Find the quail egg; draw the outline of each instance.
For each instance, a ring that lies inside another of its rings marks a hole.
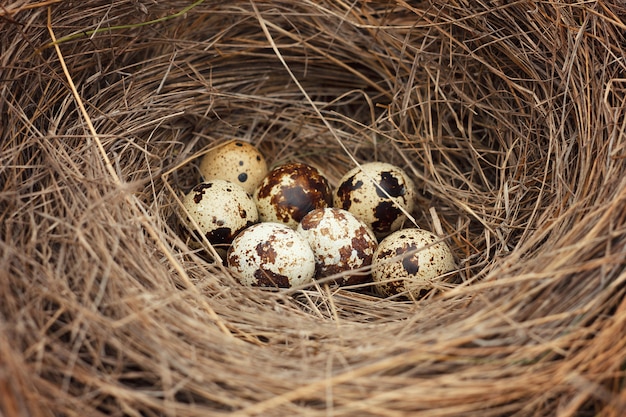
[[[314,210],[305,215],[297,227],[297,231],[307,240],[315,255],[317,277],[323,277],[340,274],[335,282],[341,285],[353,285],[363,283],[371,279],[369,272],[350,273],[350,271],[370,265],[377,245],[377,241],[375,236],[368,226],[346,210],[328,207]]]
[[[197,235],[198,232],[204,234],[210,243],[220,245],[229,244],[240,231],[258,221],[258,213],[252,197],[240,186],[225,180],[215,179],[198,184],[188,193],[184,196],[182,203],[189,216],[183,212],[182,216],[188,229]],[[200,230],[195,229],[189,217],[194,219]]]
[[[450,277],[446,274],[455,270],[456,265],[452,251],[448,245],[434,234],[426,230],[417,228],[408,228],[394,232],[381,241],[374,255],[372,263],[372,272],[373,280],[379,293],[383,296],[389,296],[406,292],[408,296],[416,299],[422,297],[432,289],[439,289],[449,284]]]
[[[379,239],[401,228],[407,218],[404,211],[409,213],[414,209],[415,191],[414,183],[403,169],[388,163],[380,162],[371,162],[360,165],[351,170],[343,176],[334,195],[334,206],[348,210],[370,227]]]
[[[256,224],[244,230],[234,239],[227,253],[227,266],[236,273],[236,278],[240,279],[241,283],[248,286],[273,287],[287,288],[306,284],[313,281],[315,273],[315,259],[313,251],[304,238],[291,228],[283,224],[269,222]]]
[[[258,185],[268,172],[268,167],[265,158],[257,148],[251,144],[246,142],[236,140],[224,144],[206,153],[202,158],[199,167],[200,172],[204,180],[221,179],[230,181],[241,186],[251,195]]]
[[[259,212],[259,217],[262,222],[276,222],[285,224],[295,229],[302,218],[310,211],[314,209],[332,206],[332,192],[327,179],[314,167],[301,163],[288,163],[272,169],[261,183],[254,193],[254,199]]]

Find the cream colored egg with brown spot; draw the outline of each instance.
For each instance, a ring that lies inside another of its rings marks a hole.
[[[252,195],[254,191],[268,172],[268,168],[266,160],[262,153],[253,145],[247,142],[237,140],[229,142],[214,149],[205,154],[202,158],[199,167],[200,172],[204,180],[219,179],[230,181],[239,185]]]
[[[390,296],[398,294],[403,294],[410,298],[419,299],[432,290],[445,288],[450,282],[450,273],[457,268],[452,250],[444,241],[434,234],[426,230],[417,228],[408,228],[394,232],[382,240],[379,244],[372,261],[372,275],[378,291],[382,296]]]
[[[313,251],[304,238],[291,228],[283,224],[266,222],[253,225],[241,232],[233,241],[227,253],[227,266],[233,271],[235,276],[243,284],[249,286],[289,288],[308,284],[313,282],[315,271],[315,259]]]
[[[252,197],[239,185],[225,180],[215,179],[198,184],[188,193],[184,196],[182,203],[189,216],[183,211],[182,216],[188,229],[194,234],[197,240],[201,240],[197,233],[204,235],[210,243],[220,246],[227,246],[239,232],[258,221],[258,213]],[[199,229],[195,228],[190,218],[194,220]]]
[[[360,165],[349,171],[341,178],[340,183],[334,194],[334,206],[349,211],[369,226],[376,235],[380,239],[401,228],[407,220],[406,214],[413,212],[415,201],[415,187],[413,182],[403,169],[394,165],[383,162],[371,162]]]
[[[371,276],[366,267],[370,266],[377,243],[376,237],[367,225],[345,210],[337,208],[323,208],[313,210],[303,217],[297,228],[297,232],[301,234],[312,248],[315,255],[316,267],[316,276],[319,278],[337,275],[335,282],[341,285],[355,285],[364,283],[371,280]]]

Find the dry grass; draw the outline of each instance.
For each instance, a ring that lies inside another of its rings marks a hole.
[[[0,412],[6,416],[196,416],[219,415],[252,416],[619,416],[626,413],[624,378],[626,355],[626,164],[626,41],[626,10],[619,1],[491,2],[461,0],[420,2],[250,1],[22,1],[0,5]],[[459,256],[463,284],[445,294],[418,302],[402,302],[324,286],[296,291],[271,291],[239,287],[225,269],[189,247],[176,232],[174,199],[166,184],[181,194],[199,178],[193,161],[164,179],[163,174],[219,142],[240,137],[259,146],[273,164],[295,159],[320,166],[333,183],[357,161],[382,160],[405,166],[420,187],[420,207],[413,215],[423,228],[441,228]]]

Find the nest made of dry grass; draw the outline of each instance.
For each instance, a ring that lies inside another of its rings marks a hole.
[[[620,416],[626,411],[626,396],[623,391],[626,348],[625,262],[626,250],[625,7],[618,1],[569,2],[393,1],[334,2],[242,1],[23,1],[0,5],[0,349],[0,411],[6,416],[205,416],[209,415],[390,416]],[[173,190],[181,193],[199,179],[193,156],[232,137],[258,144],[273,165],[293,159],[317,165],[334,182],[357,161],[384,160],[405,167],[420,188],[416,222],[445,236],[458,255],[462,283],[453,290],[418,302],[380,299],[369,294],[324,286],[296,291],[272,291],[238,286],[227,270],[190,248],[175,231]],[[166,178],[162,175],[190,160]]]

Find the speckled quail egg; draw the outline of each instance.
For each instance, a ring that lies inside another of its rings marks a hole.
[[[252,197],[239,185],[225,180],[215,179],[198,184],[188,193],[184,197],[182,201],[184,207],[188,213],[189,218],[183,211],[182,216],[186,225],[196,236],[198,232],[194,227],[189,217],[194,219],[199,228],[199,232],[205,235],[209,242],[219,245],[224,244],[229,244],[240,231],[258,221],[258,213]]]
[[[413,182],[403,169],[385,162],[369,162],[352,169],[343,176],[334,194],[334,206],[348,210],[370,227],[379,239],[401,228],[407,218],[402,209],[408,213],[414,209],[415,197],[415,188]]]
[[[407,296],[417,299],[422,297],[433,288],[441,288],[451,278],[445,274],[456,270],[456,265],[452,251],[448,245],[436,235],[426,230],[417,228],[407,228],[392,233],[380,242],[374,256],[372,263],[372,275],[378,291],[382,296],[389,296],[406,292]]]
[[[303,237],[287,225],[267,222],[255,224],[241,232],[233,241],[227,253],[227,266],[236,273],[236,277],[245,285],[251,286],[288,288],[302,285],[313,282],[315,271],[315,258],[312,249]]]
[[[216,179],[227,180],[240,185],[251,195],[264,177],[267,175],[268,169],[267,163],[261,152],[253,145],[249,143],[236,140],[224,144],[219,146],[205,154],[202,158],[199,167],[200,173],[205,181]]]
[[[377,241],[375,236],[368,226],[346,210],[328,207],[314,210],[305,215],[297,227],[297,231],[307,240],[315,255],[317,278],[338,274],[342,274],[334,281],[341,285],[353,285],[363,283],[370,280],[370,272],[348,273],[359,268],[369,266],[377,246]]]
[[[254,199],[259,212],[259,217],[262,222],[276,222],[285,224],[295,229],[302,218],[313,209],[332,206],[332,191],[328,181],[316,168],[306,164],[296,162],[278,166],[268,173],[254,193]]]

